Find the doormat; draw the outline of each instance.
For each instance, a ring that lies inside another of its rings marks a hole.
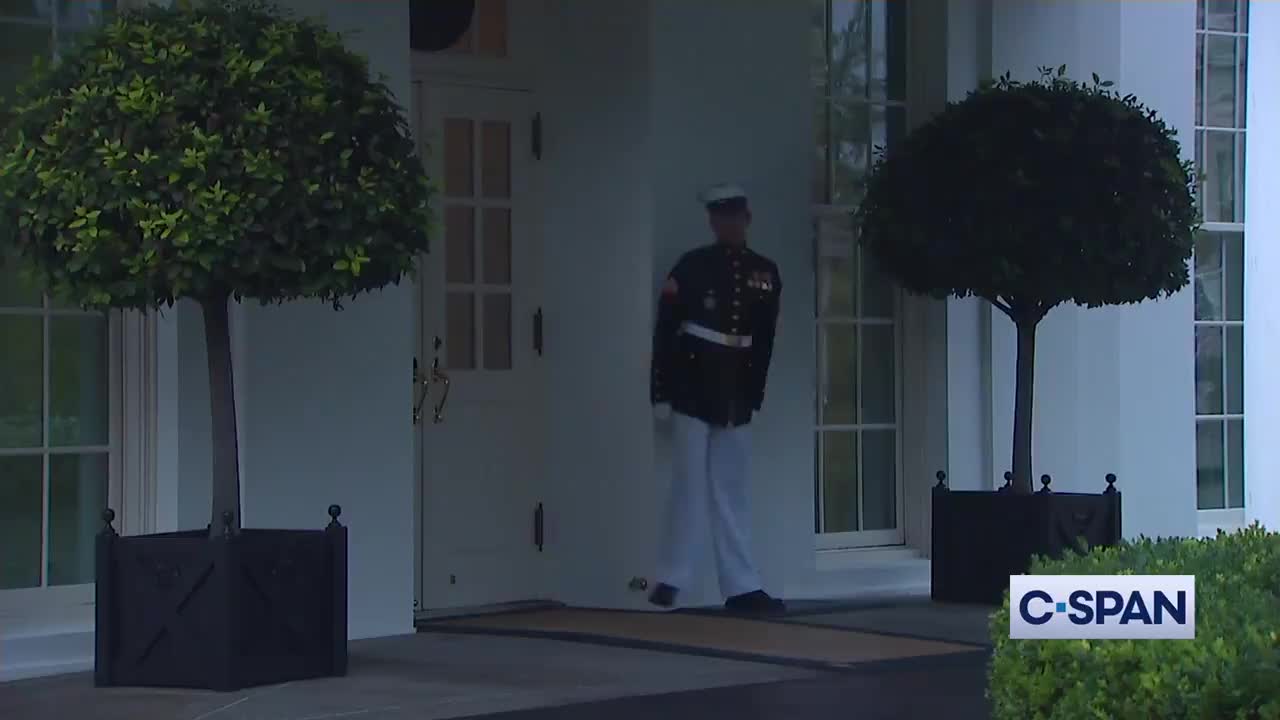
[[[564,608],[445,619],[421,624],[419,631],[494,634],[595,643],[635,648],[830,669],[901,660],[940,658],[975,654],[976,646],[832,627],[822,627],[736,617],[678,612],[642,612]]]

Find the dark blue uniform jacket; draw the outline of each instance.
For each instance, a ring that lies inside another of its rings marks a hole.
[[[775,336],[782,285],[776,263],[747,248],[716,244],[698,248],[683,255],[669,274],[660,297],[653,340],[651,367],[651,403],[669,403],[674,411],[720,427],[745,425],[762,405]]]

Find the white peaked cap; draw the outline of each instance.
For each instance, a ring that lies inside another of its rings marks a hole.
[[[717,184],[702,191],[699,196],[701,204],[708,205],[734,199],[746,198],[746,193],[739,185],[727,184]]]

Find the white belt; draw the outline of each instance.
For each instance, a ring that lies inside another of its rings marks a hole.
[[[734,335],[718,332],[697,324],[686,322],[681,325],[681,332],[717,344],[733,348],[751,348],[752,340],[751,336]]]

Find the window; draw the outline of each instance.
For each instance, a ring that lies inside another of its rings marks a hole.
[[[1199,202],[1204,216],[1204,225],[1196,244],[1194,260],[1197,506],[1201,510],[1236,510],[1244,507],[1244,447],[1243,334],[1244,312],[1244,178],[1247,1],[1199,0],[1197,18],[1196,132],[1195,145]]]
[[[94,538],[101,525],[101,514],[112,492],[116,459],[114,430],[112,323],[106,314],[85,312],[40,294],[26,283],[11,259],[0,257],[0,549],[0,591],[87,584],[94,580]],[[89,27],[112,4],[79,0],[35,0],[29,3],[9,2],[0,5],[0,97],[9,97],[37,55],[53,56],[78,32]],[[0,119],[7,106],[0,104]]]
[[[862,197],[864,181],[877,149],[894,142],[906,131],[906,3],[902,0],[826,0],[814,4],[813,94],[816,131],[813,187],[815,247],[818,386],[816,428],[815,530],[824,549],[899,544],[904,540],[901,521],[899,369],[899,291],[859,249],[850,217]]]

